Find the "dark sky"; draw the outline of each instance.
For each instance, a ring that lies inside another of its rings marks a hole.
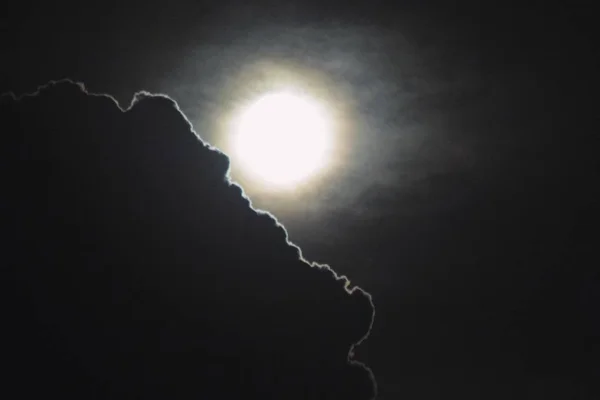
[[[590,7],[575,2],[511,4],[507,2],[359,1],[227,2],[102,3],[93,6],[21,3],[1,16],[3,56],[0,91],[30,92],[49,80],[69,77],[83,82],[90,91],[111,94],[126,108],[137,90],[166,93],[175,100],[201,138],[218,147],[225,141],[218,123],[234,104],[269,86],[273,68],[301,79],[349,115],[341,162],[331,174],[297,196],[268,193],[240,182],[255,206],[273,213],[308,260],[326,263],[371,294],[377,311],[371,335],[357,350],[357,357],[373,369],[382,399],[532,399],[598,398],[599,326],[597,312],[599,283],[597,244],[597,83],[593,36],[595,25]]]

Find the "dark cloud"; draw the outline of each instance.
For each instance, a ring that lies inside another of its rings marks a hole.
[[[270,214],[254,210],[240,187],[228,181],[229,160],[223,154],[200,141],[172,99],[140,92],[125,112],[110,96],[88,94],[83,87],[67,81],[50,83],[31,96],[3,96],[1,106],[3,141],[1,161],[2,197],[2,323],[4,336],[2,354],[4,390],[12,390],[22,399],[41,394],[63,398],[179,398],[370,399],[376,388],[371,371],[353,359],[353,346],[368,334],[375,311],[369,295],[326,266],[307,263],[298,249],[287,241],[286,231]]]

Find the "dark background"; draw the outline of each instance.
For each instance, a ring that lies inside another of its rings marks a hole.
[[[204,140],[216,144],[219,140],[208,121],[212,111],[226,106],[230,98],[218,91],[243,64],[260,56],[332,74],[355,94],[357,127],[348,164],[299,201],[247,191],[258,207],[274,212],[307,259],[327,263],[373,295],[377,313],[371,337],[357,350],[358,357],[372,367],[379,384],[380,399],[595,398],[597,392],[599,337],[598,306],[597,205],[596,105],[595,20],[591,8],[574,2],[547,3],[467,2],[251,2],[200,2],[61,4],[22,3],[5,6],[2,19],[2,69],[0,90],[30,91],[49,80],[67,77],[83,81],[91,91],[111,93],[125,106],[137,90],[161,91],[174,97]],[[328,65],[318,57],[338,60],[349,68]]]

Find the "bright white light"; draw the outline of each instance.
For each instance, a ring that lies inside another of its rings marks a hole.
[[[315,102],[305,97],[289,92],[278,92],[265,95],[243,111],[235,127],[234,138],[234,150],[236,157],[242,164],[245,169],[250,171],[266,183],[279,186],[293,186],[306,179],[324,167],[330,145],[331,137],[330,124],[322,108]]]

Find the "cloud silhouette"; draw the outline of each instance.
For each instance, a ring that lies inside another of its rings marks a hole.
[[[3,380],[20,399],[42,394],[67,399],[197,398],[330,399],[370,399],[377,390],[371,370],[353,359],[353,347],[368,335],[375,312],[370,296],[325,265],[310,264],[302,258],[300,249],[289,243],[285,229],[270,214],[255,210],[241,188],[228,180],[228,157],[199,140],[174,101],[166,96],[138,93],[127,110],[122,110],[110,96],[87,93],[83,85],[66,80],[46,84],[35,93],[23,96],[5,95],[1,97],[2,135],[1,177],[3,186],[2,208],[2,324],[5,336],[2,345]]]

